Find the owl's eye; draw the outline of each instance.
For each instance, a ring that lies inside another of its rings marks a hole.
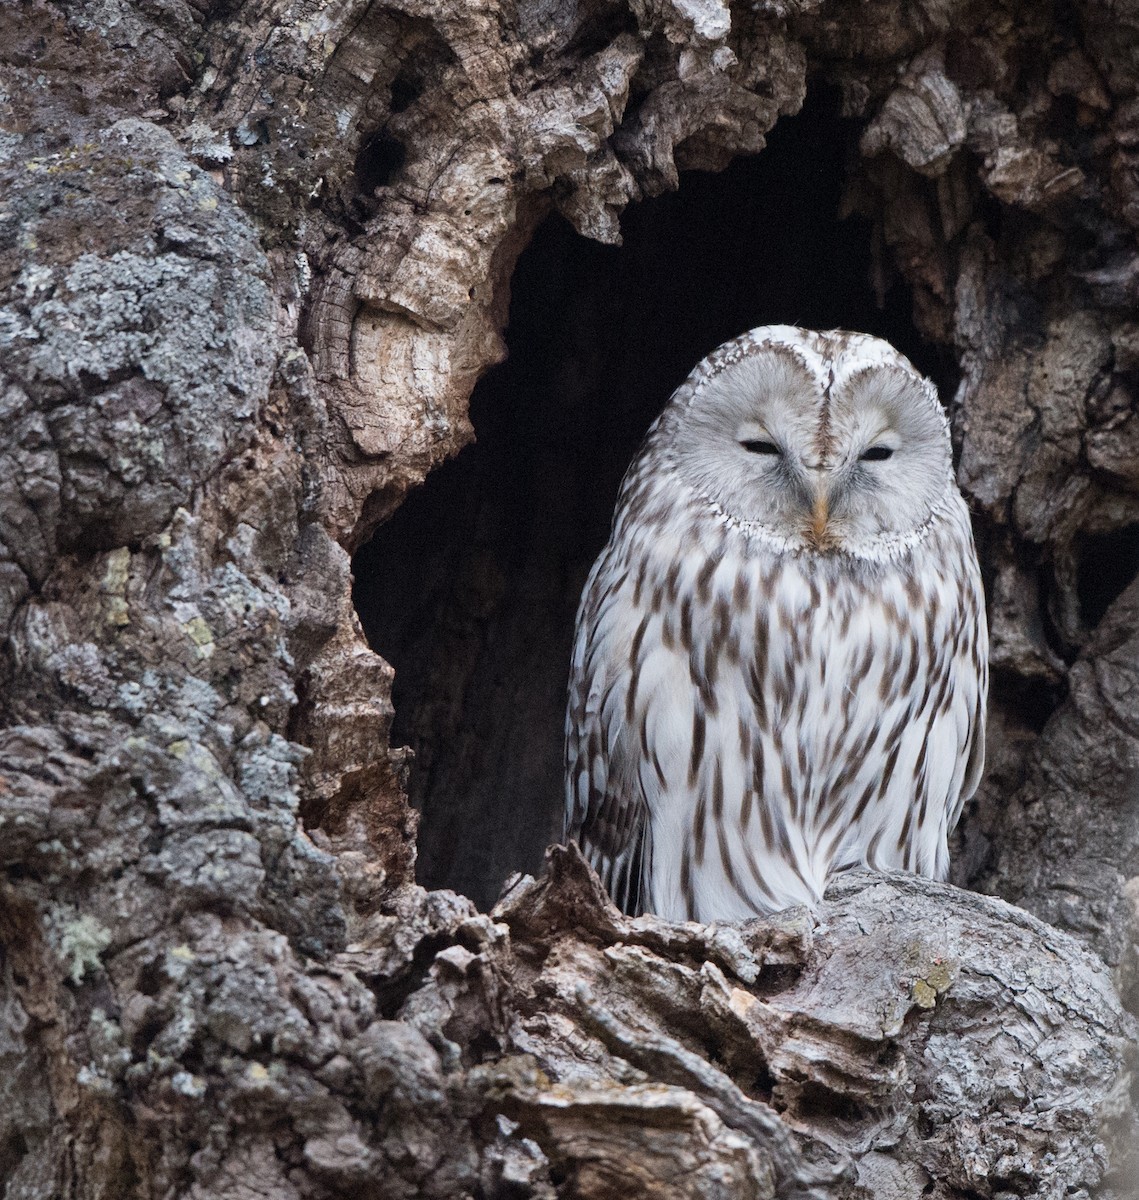
[[[869,447],[860,457],[862,461],[882,461],[891,457],[893,453],[893,448],[883,445]]]
[[[768,440],[745,440],[740,443],[744,449],[751,453],[763,455],[781,455],[782,451],[775,443]]]

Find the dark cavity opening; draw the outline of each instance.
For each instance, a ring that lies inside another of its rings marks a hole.
[[[29,1147],[22,1133],[18,1130],[10,1130],[0,1141],[0,1185],[7,1183],[16,1169],[29,1152]]]
[[[402,71],[394,78],[390,91],[389,108],[392,113],[397,114],[405,111],[423,94],[423,81],[406,71]]]
[[[838,118],[828,96],[773,129],[767,150],[718,174],[685,173],[678,192],[633,206],[622,219],[624,247],[606,247],[581,238],[559,217],[547,219],[520,260],[512,281],[507,361],[479,382],[470,405],[478,443],[436,471],[355,556],[355,599],[370,644],[396,668],[394,743],[412,746],[411,799],[420,812],[419,877],[426,886],[454,888],[487,907],[512,870],[536,871],[547,843],[561,839],[564,694],[576,607],[588,570],[606,540],[619,482],[647,427],[691,368],[719,343],[756,325],[776,322],[863,330],[887,337],[950,394],[955,364],[914,332],[908,292],[897,286],[879,310],[871,287],[870,224],[838,217],[846,165],[855,156],[858,125]]]
[[[1079,541],[1076,589],[1082,623],[1089,629],[1094,629],[1100,622],[1111,605],[1139,574],[1139,524],[1132,524],[1105,533],[1084,535]]]
[[[406,160],[406,148],[401,142],[382,129],[365,141],[357,155],[354,171],[358,189],[363,196],[371,197],[378,188],[389,184]]]

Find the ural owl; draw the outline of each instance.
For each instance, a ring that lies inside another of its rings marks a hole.
[[[948,873],[947,837],[983,771],[988,639],[981,582],[967,509],[954,481],[948,423],[933,386],[886,342],[864,334],[760,327],[720,347],[695,368],[651,428],[622,485],[609,541],[591,571],[578,614],[567,711],[566,835],[579,843],[619,907],[676,920],[735,920],[820,899],[829,877],[847,867],[902,869],[941,879]]]

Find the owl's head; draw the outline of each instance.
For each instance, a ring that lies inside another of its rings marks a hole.
[[[842,331],[814,332],[786,326],[766,326],[725,344],[702,362],[672,398],[651,441],[687,488],[733,521],[754,527],[788,549],[873,556],[917,534],[954,489],[948,424],[934,387],[885,341],[868,335]]]

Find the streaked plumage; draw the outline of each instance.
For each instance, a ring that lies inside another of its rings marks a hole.
[[[948,425],[933,387],[885,342],[866,335],[762,326],[722,346],[696,367],[654,424],[623,483],[609,542],[592,569],[579,610],[569,689],[566,753],[566,837],[577,840],[620,907],[675,919],[730,920],[820,899],[829,875],[852,865],[904,869],[943,879],[948,869],[947,836],[977,786],[983,765],[988,643],[982,590],[967,510],[953,479]]]

